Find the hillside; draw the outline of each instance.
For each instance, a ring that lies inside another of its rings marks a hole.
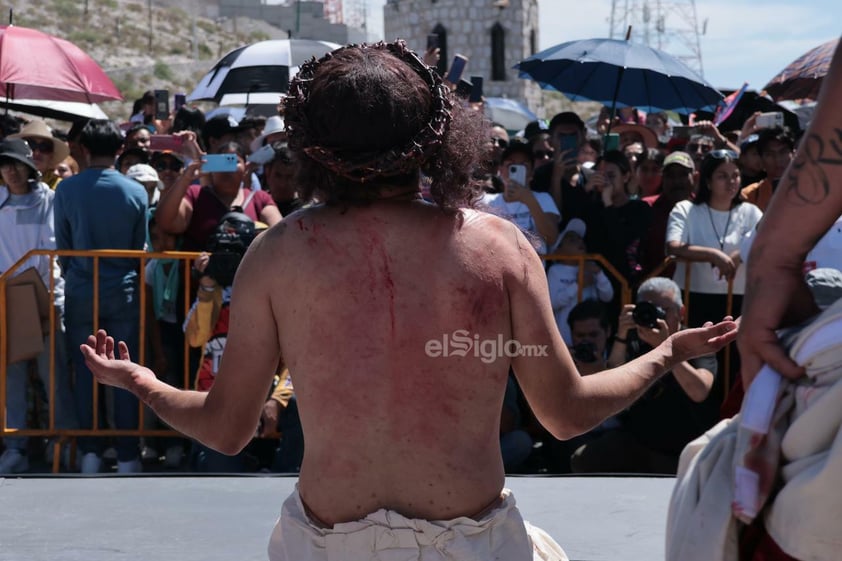
[[[148,89],[167,89],[173,92],[190,92],[201,77],[219,57],[235,47],[261,40],[287,37],[286,33],[263,22],[241,18],[218,21],[194,14],[208,13],[208,7],[189,0],[183,0],[173,7],[163,6],[159,0],[152,1],[151,38],[149,4],[143,0],[14,0],[3,5],[13,11],[13,21],[15,25],[37,29],[68,40],[79,46],[101,65],[123,94],[125,101],[101,103],[100,107],[113,119],[120,121],[128,118],[133,101]]]

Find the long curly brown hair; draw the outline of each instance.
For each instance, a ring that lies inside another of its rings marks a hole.
[[[303,65],[286,98],[284,114],[289,144],[297,164],[296,183],[301,197],[307,198],[315,194],[328,204],[358,204],[378,200],[385,188],[418,187],[421,172],[430,179],[430,196],[444,211],[472,206],[482,192],[471,175],[483,151],[487,124],[480,113],[467,108],[454,98],[433,69],[427,66],[401,41],[371,45],[349,45]]]

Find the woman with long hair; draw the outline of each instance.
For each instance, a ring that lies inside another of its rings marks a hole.
[[[701,326],[706,321],[723,317],[727,312],[732,315],[740,310],[745,289],[745,272],[739,250],[741,242],[747,233],[753,231],[762,215],[760,209],[751,203],[743,202],[740,196],[740,171],[737,163],[738,155],[731,150],[713,150],[706,155],[700,169],[699,188],[695,199],[678,202],[671,212],[668,221],[666,239],[668,253],[681,259],[676,268],[675,280],[683,289],[689,273],[689,327]],[[733,287],[732,307],[726,309],[730,281]]]

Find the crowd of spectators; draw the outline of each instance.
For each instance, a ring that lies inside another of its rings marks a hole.
[[[293,180],[295,165],[285,141],[283,116],[233,118],[229,113],[207,118],[198,108],[186,106],[160,121],[143,97],[127,123],[99,120],[77,122],[67,131],[52,129],[41,119],[4,121],[5,140],[0,142],[0,271],[8,270],[30,249],[87,250],[102,249],[203,252],[193,263],[165,256],[147,259],[142,277],[138,259],[101,259],[96,277],[91,259],[79,257],[41,258],[32,261],[47,288],[53,286],[57,333],[39,355],[9,365],[7,373],[7,427],[44,426],[44,419],[29,414],[37,386],[56,400],[55,429],[138,428],[138,402],[123,390],[96,392],[77,346],[98,326],[127,343],[131,356],[143,355],[157,376],[171,384],[209,391],[226,342],[228,294],[238,260],[253,236],[314,201],[301,198]],[[635,358],[677,330],[738,313],[745,288],[745,260],[752,235],[796,148],[798,130],[757,128],[754,116],[738,131],[721,131],[709,120],[685,127],[666,114],[623,108],[614,115],[605,107],[589,127],[578,113],[567,111],[514,132],[489,122],[487,155],[474,174],[485,190],[476,206],[514,221],[547,259],[548,292],[560,333],[582,375],[592,375]],[[674,473],[681,447],[715,423],[727,388],[723,355],[680,364],[636,404],[587,434],[565,442],[556,441],[536,423],[511,374],[501,417],[501,447],[508,472],[607,472]],[[304,449],[290,371],[281,363],[254,445],[233,459],[181,438],[79,437],[76,465],[62,457],[64,470],[94,473],[109,469],[124,473],[163,469],[210,471],[297,470]],[[3,440],[0,474],[26,472],[39,440],[8,437]],[[206,171],[207,155],[230,155],[231,168]],[[736,380],[739,357],[732,347],[728,367]],[[144,428],[166,428],[149,413]],[[51,351],[56,364],[54,383],[47,376]],[[838,267],[831,257],[812,267]],[[621,301],[628,288],[635,304]],[[139,332],[141,315],[146,317],[143,338]],[[145,292],[146,309],[140,309],[140,292]]]

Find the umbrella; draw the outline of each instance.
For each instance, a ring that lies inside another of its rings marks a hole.
[[[225,105],[278,104],[281,95],[287,92],[290,80],[298,71],[298,67],[312,57],[319,58],[341,45],[324,41],[300,39],[262,41],[238,48],[226,54],[201,80],[188,97],[188,101],[210,100]]]
[[[17,99],[10,102],[0,98],[0,108],[3,108],[41,117],[66,121],[74,121],[87,118],[94,119],[108,119],[107,114],[96,104],[89,104],[77,102],[61,102],[45,100],[39,100]]]
[[[614,107],[635,107],[644,111],[671,111],[687,113],[702,109],[712,110],[722,101],[722,94],[682,62],[668,54],[645,45],[614,39],[588,39],[568,42],[546,49],[522,61],[515,66],[521,77],[535,80],[545,89],[555,89],[574,101],[593,101]]]
[[[839,39],[833,39],[807,52],[788,65],[771,80],[765,87],[766,92],[776,100],[809,99],[816,100],[823,79],[828,71],[832,57],[838,43]]]
[[[522,103],[513,99],[498,97],[490,97],[484,99],[484,111],[486,116],[493,122],[500,123],[507,131],[519,131],[524,129],[528,123],[538,120],[538,117],[527,107]]]
[[[0,26],[0,97],[10,100],[20,99],[77,102],[88,104],[112,100],[123,100],[122,96],[111,80],[93,59],[73,43],[33,29],[11,26]]]

